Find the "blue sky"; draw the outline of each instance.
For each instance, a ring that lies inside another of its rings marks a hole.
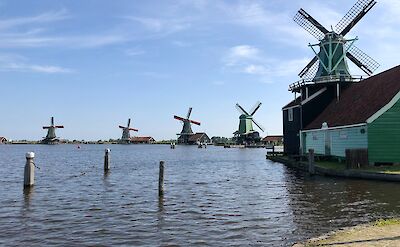
[[[159,139],[174,138],[181,128],[181,124],[172,118],[174,114],[185,115],[189,106],[193,107],[192,118],[201,122],[202,126],[194,126],[194,131],[206,131],[209,135],[230,136],[237,128],[239,114],[234,106],[238,102],[246,109],[251,108],[259,99],[263,104],[254,117],[267,129],[262,135],[282,133],[281,107],[294,98],[287,90],[289,84],[298,80],[297,74],[314,55],[307,44],[317,42],[291,19],[301,6],[326,27],[334,26],[356,1],[332,1],[313,0],[227,1],[210,0],[142,1],[124,0],[110,1],[60,1],[50,0],[30,1],[14,0],[0,2],[0,83],[2,102],[0,110],[0,135],[13,139],[39,139],[46,134],[40,127],[49,123],[50,116],[54,116],[57,124],[64,124],[66,128],[57,132],[60,137],[71,139],[98,139],[119,138],[121,134],[118,124],[126,124],[128,116],[132,118],[133,127],[139,128],[138,135],[145,136],[149,135]],[[359,37],[356,45],[380,63],[379,72],[398,65],[400,32],[400,0],[381,0],[346,37]],[[353,74],[363,74],[352,65]]]

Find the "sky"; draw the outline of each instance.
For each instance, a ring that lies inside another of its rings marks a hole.
[[[314,55],[307,45],[317,43],[315,39],[293,21],[293,17],[301,7],[328,29],[335,26],[356,1],[290,0],[248,1],[222,0],[162,0],[157,1],[121,0],[110,1],[94,0],[77,1],[59,0],[39,0],[35,1],[15,0],[0,0],[0,92],[1,96],[0,119],[0,135],[12,139],[40,140],[46,133],[41,127],[49,124],[51,115],[55,117],[55,123],[66,127],[56,132],[60,138],[93,140],[115,138],[120,138],[121,132],[117,125],[126,125],[127,119],[132,118],[131,126],[139,129],[138,136],[152,136],[157,140],[175,138],[182,127],[180,122],[173,119],[173,115],[185,116],[189,107],[193,107],[191,118],[201,122],[201,126],[193,126],[194,132],[205,132],[210,136],[231,136],[238,127],[239,112],[235,108],[236,102],[248,110],[258,101],[264,103],[253,117],[266,128],[262,135],[282,134],[282,107],[295,97],[288,91],[288,85],[298,80],[298,73]],[[378,0],[377,4],[352,30],[346,37],[351,38],[358,37],[357,46],[380,63],[378,73],[399,64],[400,51],[398,44],[400,38],[400,0]],[[354,66],[349,66],[355,76],[364,74]]]

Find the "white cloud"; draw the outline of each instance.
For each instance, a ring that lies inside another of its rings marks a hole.
[[[0,20],[0,29],[7,29],[18,26],[25,25],[33,25],[31,24],[50,22],[58,21],[66,19],[70,17],[65,9],[61,9],[63,10],[48,12],[35,16],[6,19]]]
[[[141,55],[145,53],[145,51],[137,48],[133,48],[125,50],[125,54],[128,56],[136,56]]]
[[[8,63],[10,64],[6,64],[0,65],[0,69],[4,71],[8,71],[29,72],[35,72],[52,74],[59,73],[69,73],[73,72],[73,70],[56,66],[42,65],[35,65],[19,63]]]
[[[227,66],[234,66],[232,65],[240,64],[249,60],[259,60],[260,56],[260,52],[259,49],[253,46],[247,45],[239,45],[230,48],[227,54],[224,58],[225,64]]]

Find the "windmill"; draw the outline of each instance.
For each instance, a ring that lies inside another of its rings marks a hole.
[[[197,121],[191,120],[190,117],[192,111],[192,107],[190,107],[187,114],[186,118],[180,117],[176,115],[174,115],[174,119],[176,119],[182,122],[183,123],[183,127],[181,133],[177,134],[179,136],[177,141],[179,142],[177,143],[188,144],[189,144],[189,138],[194,134],[191,127],[191,124],[199,125],[199,127],[201,123]]]
[[[320,42],[317,44],[309,44],[315,55],[314,57],[299,74],[302,80],[289,86],[289,90],[300,93],[305,84],[310,83],[337,82],[337,87],[339,91],[339,83],[346,82],[355,82],[363,78],[358,78],[352,77],[349,71],[347,60],[352,62],[368,75],[371,75],[380,66],[377,62],[353,44],[359,38],[346,39],[345,36],[369,11],[377,2],[373,0],[358,0],[343,18],[337,24],[334,29],[330,31],[324,27],[310,15],[306,11],[301,8],[294,17],[294,21],[307,31]],[[315,51],[315,47],[319,47],[319,51]]]
[[[55,125],[54,122],[54,117],[51,117],[51,121],[50,126],[43,126],[43,129],[48,129],[47,134],[42,141],[43,144],[55,144],[59,141],[56,135],[55,130],[58,128],[64,128],[64,126],[59,125]]]
[[[243,144],[256,143],[260,141],[260,139],[259,132],[255,131],[253,127],[253,123],[262,131],[264,131],[264,129],[260,124],[255,121],[253,117],[256,112],[260,107],[262,103],[261,102],[257,102],[250,111],[250,114],[242,107],[237,103],[236,106],[237,110],[242,114],[239,117],[239,127],[237,131],[233,133],[235,136],[235,138],[239,144]]]
[[[119,129],[120,127],[122,130],[122,136],[120,140],[120,143],[123,144],[129,144],[131,142],[130,131],[138,131],[138,129],[132,128],[130,128],[131,119],[129,117],[126,127],[119,125]]]

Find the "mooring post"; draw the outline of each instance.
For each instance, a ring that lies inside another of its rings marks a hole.
[[[24,187],[30,187],[34,185],[34,167],[35,169],[34,160],[34,156],[35,156],[34,152],[29,152],[27,153],[26,154],[26,162],[24,172]]]
[[[158,187],[159,193],[159,197],[162,197],[164,193],[164,161],[160,161],[159,166],[159,189]]]
[[[109,171],[110,167],[110,149],[106,148],[108,149],[105,149],[104,164],[104,170],[105,172]]]
[[[314,149],[309,149],[308,158],[308,170],[311,175],[314,175],[315,174],[315,170],[314,153]]]
[[[273,144],[272,149],[272,156],[275,156],[275,146]]]

